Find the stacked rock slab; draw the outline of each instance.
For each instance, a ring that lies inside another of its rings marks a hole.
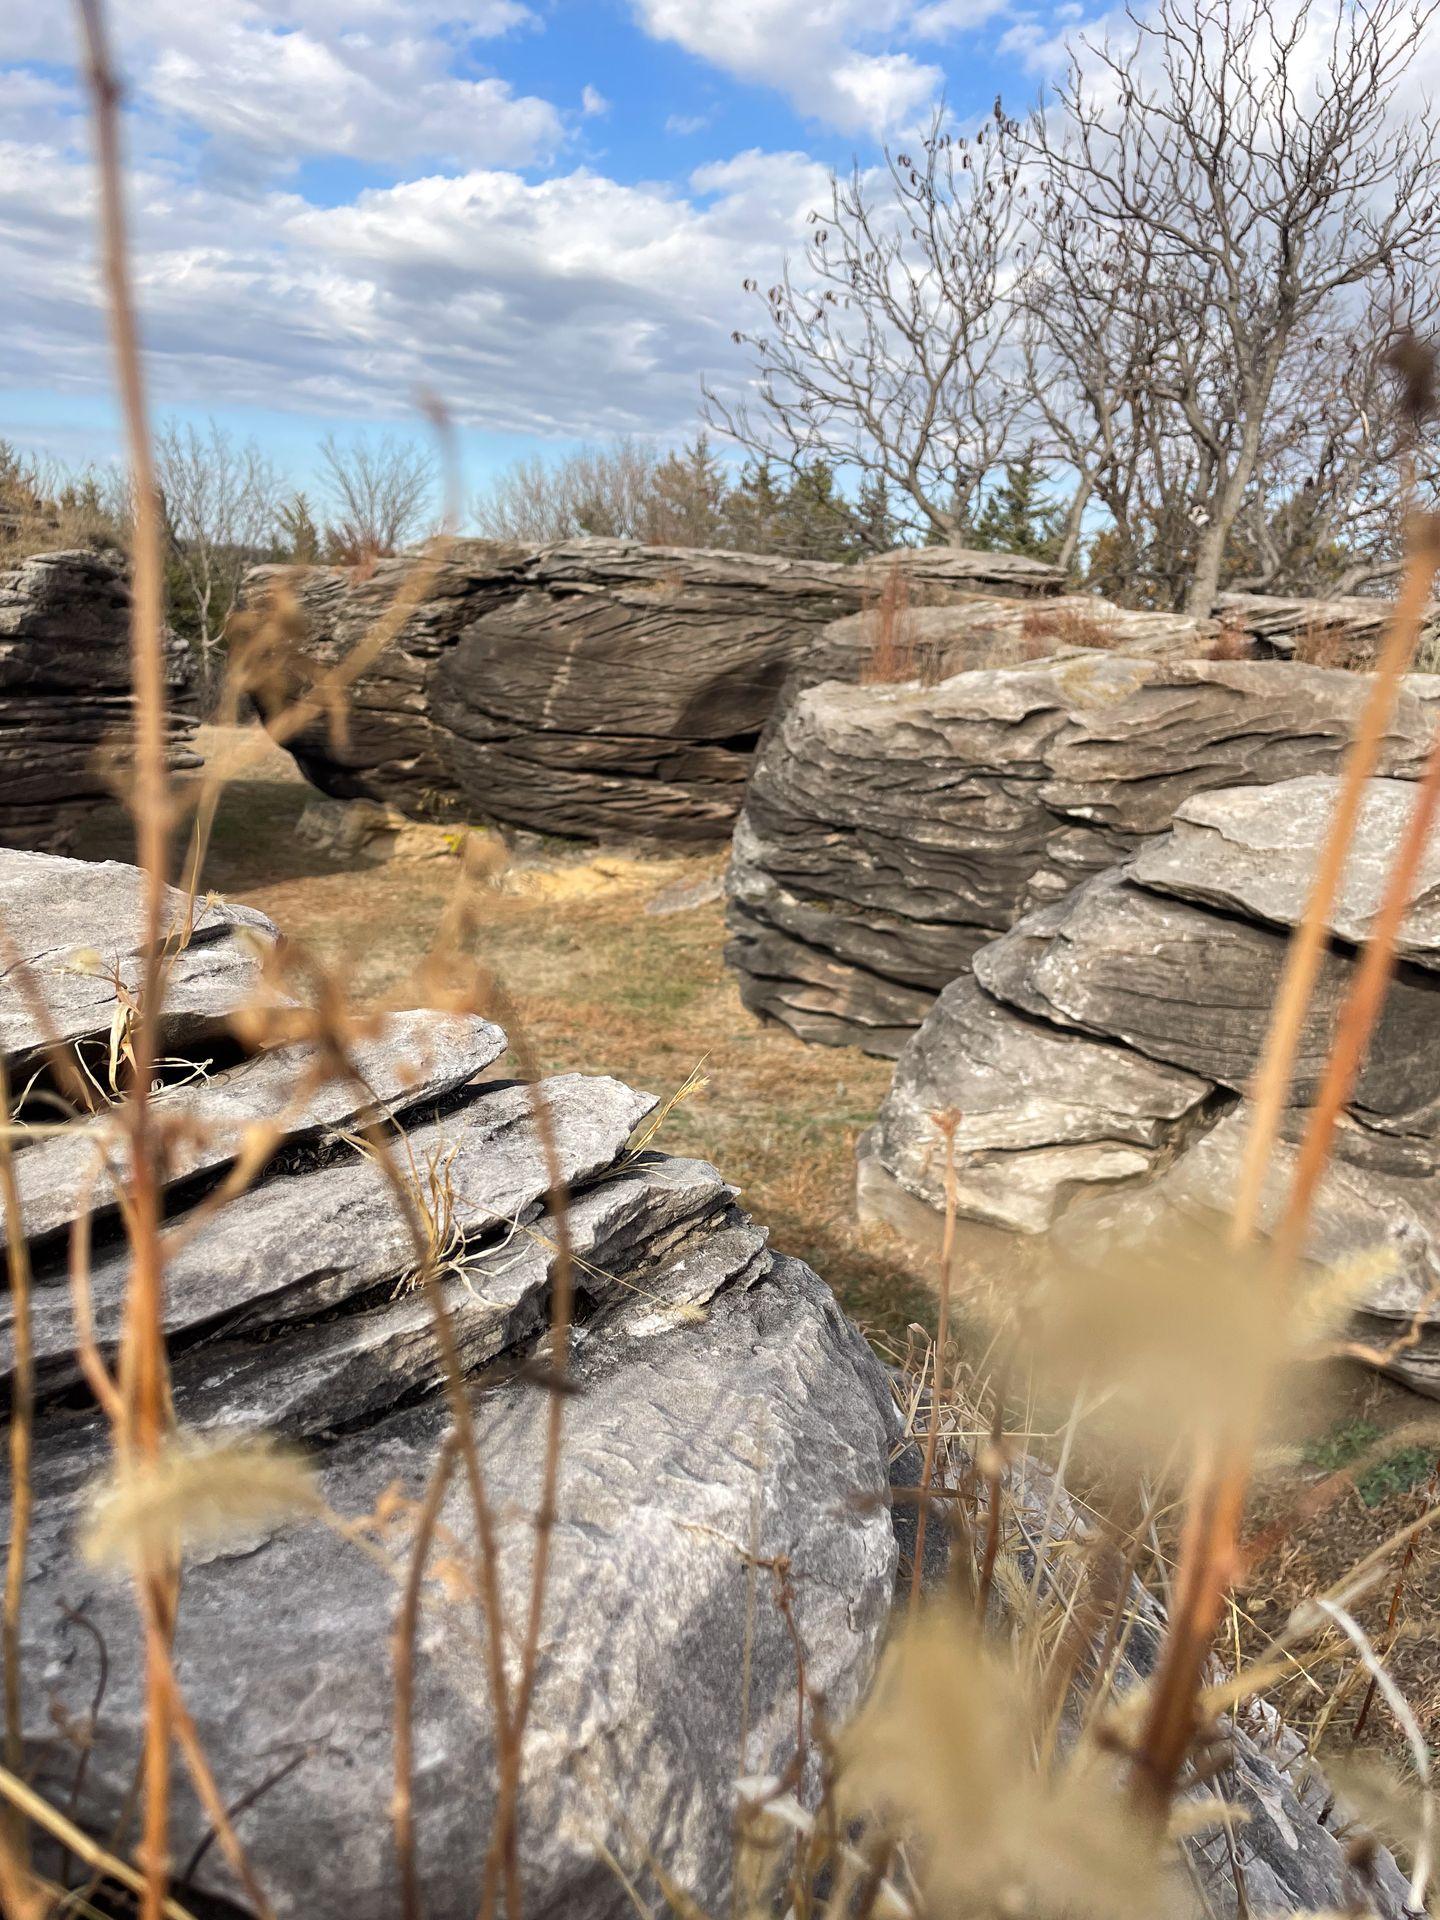
[[[0,847],[62,851],[72,844],[80,821],[109,795],[134,731],[130,646],[130,595],[119,554],[79,550],[37,554],[0,573]],[[176,710],[187,688],[186,655],[172,635],[166,653],[171,764],[198,765],[184,747],[194,722]]]
[[[1166,828],[1187,798],[1211,789],[1334,772],[1353,734],[1367,684],[1354,674],[1273,661],[1174,663],[1088,651],[1027,666],[962,672],[935,686],[824,684],[799,691],[778,716],[756,762],[735,836],[728,885],[729,959],[747,1007],[809,1039],[896,1055],[944,986],[965,972],[977,949],[1039,906],[1056,901]],[[1440,678],[1411,675],[1381,751],[1384,774],[1413,777],[1428,745]]]
[[[1354,667],[1372,664],[1392,612],[1388,600],[1355,595],[1318,599],[1233,591],[1219,596],[1216,615],[1227,627],[1250,634],[1261,652],[1284,658],[1338,652],[1344,656],[1343,664]],[[1422,625],[1421,649],[1428,653],[1440,628],[1440,604],[1430,603]]]
[[[260,1523],[187,1563],[176,1643],[177,1672],[226,1803],[278,1913],[379,1920],[401,1904],[389,1817],[394,1771],[391,1636],[416,1515],[450,1425],[430,1304],[414,1283],[417,1247],[394,1191],[356,1130],[380,1118],[410,1196],[444,1248],[439,1288],[452,1319],[499,1543],[502,1604],[519,1661],[551,1398],[528,1363],[549,1323],[556,1226],[530,1089],[499,1076],[506,1037],[483,1019],[394,1013],[356,1042],[352,1078],[325,1079],[304,1043],[245,1057],[228,1033],[257,992],[274,929],[255,913],[213,905],[195,918],[175,894],[164,903],[167,933],[187,928],[161,1030],[167,1086],[153,1106],[168,1143],[165,1313],[179,1422],[210,1440],[275,1433],[310,1453],[329,1509],[374,1527],[368,1548],[315,1521]],[[628,1148],[654,1102],[611,1079],[562,1073],[541,1086],[570,1203],[577,1318],[538,1672],[525,1752],[520,1847],[527,1912],[622,1915],[634,1908],[607,1851],[656,1902],[649,1857],[711,1912],[728,1910],[735,1779],[785,1767],[796,1737],[796,1639],[750,1556],[785,1557],[808,1686],[842,1719],[869,1681],[891,1601],[897,1551],[885,1500],[893,1419],[889,1380],[811,1270],[772,1251],[713,1166]],[[107,1360],[118,1342],[130,1265],[115,1206],[125,1152],[106,1111],[21,1145],[13,1165],[34,1268],[35,1494],[23,1615],[27,1779],[93,1833],[132,1846],[122,1819],[140,1748],[144,1678],[133,1596],[123,1578],[88,1565],[76,1546],[85,1490],[108,1461],[108,1435],[81,1380],[67,1258],[71,1227],[88,1216],[93,1337]],[[477,1906],[498,1775],[485,1631],[470,1583],[476,1525],[461,1471],[441,1510],[415,1665],[415,1807],[424,1910],[457,1915]],[[117,986],[138,986],[142,920],[133,869],[0,853],[0,920],[27,966],[7,972],[0,1041],[12,1088],[33,1085],[56,1045],[85,1054],[102,1086]],[[242,1900],[202,1814],[177,1765],[173,1859],[199,1858],[184,1895]],[[201,1224],[195,1211],[260,1124],[280,1120],[285,1141],[254,1186]],[[0,1324],[8,1370],[14,1321],[7,1299]],[[92,1727],[100,1648],[109,1673]]]
[[[944,552],[901,556],[870,569],[768,556],[645,547],[624,541],[579,540],[538,549],[487,541],[457,541],[425,580],[395,639],[355,683],[343,739],[319,722],[287,742],[309,779],[335,797],[366,797],[416,813],[453,812],[563,835],[720,840],[729,834],[757,739],[787,678],[828,624],[881,592],[880,568],[901,570],[917,606],[1059,591],[1058,571],[1016,556]],[[270,714],[318,667],[332,665],[381,627],[398,594],[416,591],[415,568],[429,564],[412,555],[381,563],[366,579],[340,568],[259,568],[246,585],[250,605],[289,595],[298,650],[292,668],[259,696]]]
[[[860,1146],[861,1205],[916,1235],[935,1232],[946,1201],[932,1115],[958,1110],[953,1180],[962,1217],[1025,1236],[1056,1235],[1065,1245],[1111,1245],[1115,1234],[1148,1237],[1165,1217],[1221,1215],[1233,1196],[1250,1114],[1245,1096],[1262,1053],[1290,930],[1301,917],[1338,788],[1334,777],[1304,776],[1275,784],[1195,794],[1180,807],[1173,830],[1145,843],[1129,861],[1029,915],[974,955],[972,970],[948,986],[903,1052],[879,1119]],[[1317,1198],[1308,1255],[1326,1268],[1383,1255],[1360,1303],[1361,1332],[1387,1370],[1427,1393],[1440,1392],[1440,853],[1431,850],[1400,940],[1401,959]],[[1269,1166],[1263,1216],[1271,1223],[1287,1189],[1299,1138],[1318,1088],[1338,1012],[1416,795],[1411,781],[1372,781],[1298,1055],[1284,1137]]]

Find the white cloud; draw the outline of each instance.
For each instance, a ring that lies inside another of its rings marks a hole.
[[[282,160],[313,152],[343,155],[381,164],[424,155],[455,164],[525,164],[551,156],[564,136],[557,109],[539,97],[518,97],[498,78],[463,79],[442,71],[431,43],[413,40],[325,42],[300,31],[280,33],[246,27],[209,39],[205,49],[171,46],[159,54],[144,74],[144,90],[165,112],[200,125],[211,139],[229,140]]]
[[[686,115],[680,114],[670,114],[665,120],[664,129],[667,134],[684,137],[693,135],[705,129],[710,123],[711,116],[707,114]]]
[[[508,433],[566,435],[679,432],[694,420],[700,373],[739,378],[744,363],[727,336],[743,310],[742,277],[764,272],[796,237],[825,184],[824,170],[801,155],[749,154],[700,171],[687,191],[620,184],[585,168],[536,183],[504,169],[476,169],[364,192],[347,205],[324,209],[274,187],[241,194],[152,158],[133,169],[130,184],[142,325],[156,405],[248,406],[361,419],[406,413],[421,386],[438,392],[464,425]],[[103,393],[111,378],[90,223],[90,168],[78,152],[0,146],[0,277],[7,290],[7,375],[14,384],[74,395]]]
[[[586,83],[582,92],[581,112],[587,117],[603,116],[609,113],[611,103],[601,91],[592,85]]]
[[[779,89],[801,111],[850,134],[884,133],[915,121],[943,90],[943,70],[904,49],[906,40],[934,41],[984,21],[1007,4],[1007,0],[785,0],[633,0],[638,20],[653,37],[673,42],[738,79]]]
[[[562,117],[548,100],[518,95],[498,77],[465,78],[450,70],[457,36],[475,42],[525,26],[534,16],[519,0],[480,0],[461,11],[452,0],[264,0],[116,0],[111,27],[115,57],[134,97],[172,125],[193,128],[233,156],[247,154],[250,165],[286,166],[311,154],[343,155],[382,165],[421,159],[457,166],[529,164],[552,157],[565,138]],[[0,9],[0,60],[54,60],[54,23],[42,31],[41,8]]]

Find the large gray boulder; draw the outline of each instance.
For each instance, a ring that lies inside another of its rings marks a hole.
[[[538,548],[473,539],[455,543],[395,641],[357,681],[343,741],[318,722],[287,742],[307,776],[333,796],[374,798],[415,813],[448,809],[541,831],[600,838],[724,839],[736,815],[753,751],[782,687],[829,623],[875,599],[889,570],[902,574],[917,604],[948,604],[983,596],[1055,593],[1062,578],[1055,569],[1015,556],[946,551],[896,556],[862,567],[724,552],[654,548],[627,541],[584,539]],[[261,568],[247,581],[247,601],[256,609],[270,596],[290,596],[298,650],[289,670],[258,690],[262,712],[271,713],[301,689],[311,668],[332,664],[372,631],[420,561],[410,555],[381,563],[364,579],[340,568]]]
[[[371,1550],[314,1520],[259,1523],[188,1558],[175,1645],[178,1674],[222,1793],[279,1914],[389,1919],[400,1903],[392,1835],[394,1677],[389,1652],[417,1511],[450,1425],[429,1301],[415,1283],[416,1248],[396,1193],[358,1134],[378,1125],[443,1257],[438,1284],[452,1318],[499,1543],[501,1598],[512,1684],[525,1620],[550,1399],[544,1353],[558,1232],[531,1090],[498,1076],[505,1037],[482,1019],[418,1012],[386,1016],[359,1037],[350,1081],[328,1080],[302,1045],[245,1058],[227,1031],[275,929],[216,903],[199,915],[189,948],[209,972],[174,976],[186,1012],[163,1025],[170,1057],[154,1115],[168,1146],[164,1312],[180,1426],[208,1440],[274,1434],[309,1451],[327,1508],[370,1529]],[[728,1907],[737,1779],[785,1769],[795,1751],[799,1681],[840,1722],[869,1683],[891,1604],[897,1551],[886,1500],[894,1415],[890,1381],[812,1271],[772,1251],[714,1167],[629,1147],[655,1101],[612,1080],[566,1073],[540,1087],[569,1199],[577,1300],[552,1553],[522,1785],[520,1863],[527,1913],[608,1916],[634,1912],[617,1865],[656,1900],[653,1860],[709,1912]],[[35,1273],[31,1328],[38,1387],[31,1542],[22,1624],[27,1775],[38,1790],[123,1852],[143,1715],[143,1668],[133,1595],[122,1576],[88,1565],[77,1544],[88,1488],[109,1460],[108,1433],[77,1371],[68,1227],[91,1210],[90,1309],[98,1352],[114,1357],[131,1267],[115,1213],[125,1162],[117,1127],[102,1111],[21,1144],[14,1165]],[[440,1514],[418,1645],[415,1692],[417,1851],[427,1912],[473,1912],[496,1802],[495,1715],[473,1585],[475,1519],[459,1472]],[[56,1118],[33,1071],[51,1023],[73,1039],[105,1033],[138,942],[138,877],[129,868],[0,855],[0,915],[58,1012],[54,1024],[6,1000],[3,1055],[37,1122]],[[243,1901],[177,1761],[173,1854],[189,1897]],[[197,1213],[226,1164],[270,1121],[286,1133],[256,1185],[221,1211]],[[0,1350],[11,1365],[13,1312],[0,1312]],[[66,966],[82,950],[106,957],[100,970]],[[96,1708],[97,1652],[108,1674]]]
[[[860,1205],[918,1239],[934,1239],[947,1201],[934,1114],[957,1110],[955,1197],[960,1218],[1039,1242],[1045,1235],[1082,1250],[1153,1235],[1168,1215],[1222,1217],[1234,1193],[1250,1116],[1246,1096],[1262,1053],[1291,927],[1300,916],[1338,789],[1337,780],[1306,775],[1274,786],[1217,790],[1187,800],[1172,831],[1145,843],[1131,860],[1029,914],[974,956],[971,971],[947,988],[902,1053],[881,1114],[860,1145]],[[1382,1368],[1427,1393],[1440,1394],[1440,1052],[1440,982],[1432,860],[1423,871],[1404,930],[1404,950],[1317,1198],[1306,1255],[1320,1268],[1347,1267],[1364,1257],[1374,1270],[1358,1302],[1359,1336]],[[1362,939],[1417,791],[1412,782],[1373,780],[1298,1051],[1284,1136],[1268,1167],[1261,1215],[1266,1228],[1278,1217]]]
[[[112,795],[115,776],[122,771],[133,733],[129,620],[130,595],[120,554],[67,549],[31,556],[0,572],[0,846],[65,852],[86,816]],[[188,682],[187,655],[174,635],[166,635],[169,752],[172,766],[189,768],[199,764],[186,745],[194,722],[180,710]]]
[[[746,1006],[810,1039],[896,1055],[943,987],[965,971],[978,947],[1168,827],[1189,797],[1221,787],[1265,787],[1307,774],[1333,774],[1352,738],[1367,684],[1352,674],[1274,661],[1170,663],[1091,651],[1024,667],[962,672],[934,687],[825,684],[800,690],[779,716],[756,762],[735,834],[729,880],[729,959]],[[1404,779],[1416,775],[1427,748],[1440,679],[1412,675],[1382,748],[1381,772]]]

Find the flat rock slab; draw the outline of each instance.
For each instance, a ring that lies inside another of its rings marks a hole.
[[[1043,1020],[1125,1044],[1139,1054],[1206,1077],[1238,1093],[1246,1090],[1260,1061],[1284,962],[1287,941],[1279,932],[1144,891],[1115,872],[1099,876],[1066,900],[1027,918],[975,956],[974,976],[992,996]],[[1418,973],[1402,973],[1392,984],[1359,1079],[1354,1106],[1370,1126],[1398,1134],[1428,1135],[1440,1128],[1440,986]],[[1293,1098],[1302,1105],[1314,1098],[1328,1054],[1336,1016],[1355,974],[1351,957],[1332,952],[1324,959],[1298,1047]]]
[[[1229,592],[1219,595],[1216,612],[1222,621],[1240,627],[1263,643],[1272,654],[1288,658],[1309,647],[1338,642],[1371,657],[1378,648],[1392,614],[1391,602],[1353,595],[1318,599]],[[1426,613],[1421,635],[1429,638],[1440,626],[1440,605],[1432,603]]]
[[[1174,1213],[1223,1215],[1233,1200],[1250,1115],[1246,1101],[1268,1034],[1293,922],[1302,911],[1335,800],[1335,781],[1317,776],[1192,796],[1172,832],[1144,844],[1131,860],[1029,914],[975,954],[970,972],[944,991],[902,1053],[879,1120],[859,1145],[859,1203],[919,1242],[932,1241],[946,1205],[944,1153],[934,1116],[957,1112],[953,1190],[960,1219],[1052,1241],[1103,1261],[1107,1247],[1151,1242]],[[1435,1199],[1440,1164],[1440,986],[1431,963],[1434,860],[1424,871],[1405,941],[1410,960],[1396,969],[1316,1203],[1307,1255],[1318,1267],[1356,1272],[1355,1321],[1363,1357],[1428,1394],[1440,1390],[1440,1215]],[[1264,1206],[1266,1231],[1284,1200],[1342,1005],[1357,978],[1357,950],[1414,802],[1415,783],[1377,779],[1366,792],[1361,827],[1299,1042],[1283,1139],[1270,1160]]]
[[[1057,569],[1021,557],[951,550],[904,553],[861,566],[587,539],[536,548],[481,541],[453,542],[393,644],[356,683],[345,743],[317,724],[289,743],[304,772],[328,793],[584,838],[725,840],[735,819],[757,740],[787,682],[832,622],[876,600],[897,571],[916,605],[1054,594],[1062,581]],[[363,582],[341,569],[258,569],[246,587],[251,603],[288,596],[299,647],[295,673],[260,693],[262,711],[273,712],[297,692],[311,666],[330,666],[376,625],[421,562],[407,555],[381,564]]]
[[[311,1048],[287,1045],[245,1060],[233,1068],[164,1090],[155,1099],[155,1114],[167,1137],[166,1179],[171,1186],[232,1163],[257,1128],[275,1127],[289,1148],[390,1119],[450,1095],[499,1059],[508,1044],[502,1032],[486,1020],[420,1011],[386,1016],[376,1037],[359,1041],[350,1053],[355,1078],[313,1085],[316,1064]],[[27,1234],[36,1240],[65,1226],[84,1213],[102,1213],[115,1202],[126,1176],[124,1143],[113,1116],[100,1115],[38,1138],[15,1155],[14,1172]]]
[[[452,1116],[411,1129],[393,1166],[406,1200],[371,1153],[354,1151],[316,1170],[278,1174],[234,1200],[196,1233],[184,1221],[169,1230],[163,1324],[171,1340],[313,1318],[359,1297],[390,1279],[406,1279],[420,1264],[411,1218],[444,1243],[471,1235],[501,1238],[538,1205],[550,1186],[548,1163],[536,1128],[531,1089],[510,1085],[493,1089]],[[656,1103],[613,1080],[571,1075],[540,1082],[563,1180],[572,1187],[615,1165],[634,1129]],[[73,1303],[58,1254],[47,1285],[42,1271],[31,1311],[35,1367],[53,1389],[79,1378]],[[95,1340],[104,1353],[119,1339],[131,1267],[127,1249],[94,1262],[89,1288]],[[0,1357],[12,1364],[9,1302],[0,1305]]]
[[[1063,595],[1024,599],[991,597],[934,605],[907,571],[903,605],[876,605],[832,623],[802,662],[789,691],[830,680],[866,684],[918,682],[929,687],[965,671],[1016,668],[1055,658],[1072,658],[1099,651],[1162,661],[1186,661],[1204,658],[1222,635],[1222,622],[1193,616],[1126,609],[1090,595]]]
[[[19,1068],[56,1043],[67,1046],[108,1036],[121,1001],[116,988],[137,997],[143,982],[144,896],[137,871],[119,862],[88,862],[0,847],[0,1055]],[[162,933],[172,954],[161,1036],[166,1045],[182,1046],[224,1033],[232,1016],[261,992],[262,958],[277,937],[273,924],[256,910],[217,901],[190,903],[178,889],[169,888],[163,904]]]
[[[1172,832],[1142,848],[1129,868],[1131,878],[1149,889],[1220,908],[1271,925],[1288,928],[1298,925],[1304,914],[1319,856],[1328,836],[1339,793],[1339,780],[1317,774],[1261,788],[1231,789],[1192,797],[1178,809]],[[1367,784],[1339,895],[1328,922],[1333,933],[1356,944],[1366,939],[1413,811],[1418,791],[1415,782],[1376,778]],[[1430,839],[1396,946],[1400,954],[1421,966],[1440,967],[1440,844]]]
[[[580,540],[539,548],[484,541],[456,541],[391,646],[356,683],[344,745],[318,723],[287,743],[307,776],[330,795],[373,799],[413,813],[499,821],[533,830],[595,838],[724,839],[733,821],[756,738],[792,665],[828,621],[859,606],[867,589],[860,569],[780,558],[645,547],[625,541]],[[261,712],[272,712],[298,691],[307,671],[332,664],[373,629],[421,562],[410,556],[381,563],[364,582],[340,569],[259,569],[246,587],[252,605],[276,594],[294,601],[300,646],[293,674],[260,693]]]
[[[896,1053],[936,995],[994,935],[1163,832],[1188,799],[1215,788],[1264,786],[1338,769],[1358,719],[1366,684],[1355,675],[1271,661],[1170,664],[1094,652],[1022,668],[961,673],[935,687],[826,685],[799,690],[781,711],[757,758],[733,844],[727,956],[747,1007],[812,1039]],[[1437,683],[1417,675],[1405,690],[1382,750],[1382,772],[1403,779],[1418,774],[1432,730]]]
[[[1338,1130],[1333,1157],[1315,1194],[1304,1257],[1322,1274],[1351,1273],[1361,1277],[1351,1321],[1357,1356],[1429,1397],[1440,1398],[1440,1143],[1400,1148],[1347,1121]],[[1162,1175],[1136,1195],[1085,1198],[1063,1220],[1061,1242],[1084,1257],[1149,1239],[1179,1217],[1220,1227],[1235,1189],[1254,1113],[1244,1102],[1198,1136]],[[1277,1225],[1297,1168],[1300,1139],[1309,1113],[1292,1111],[1268,1163],[1259,1216],[1260,1231],[1266,1235]]]

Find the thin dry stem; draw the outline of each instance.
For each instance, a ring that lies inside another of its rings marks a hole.
[[[6,1561],[3,1620],[5,1763],[13,1773],[21,1772],[23,1761],[23,1710],[21,1684],[21,1645],[22,1611],[32,1505],[31,1461],[35,1384],[31,1329],[31,1273],[8,1127],[0,1139],[0,1196],[5,1210],[8,1272],[12,1312],[13,1378],[9,1431],[11,1486],[11,1526]],[[4,1826],[6,1842],[23,1865],[26,1855],[24,1826],[13,1808],[6,1806]],[[0,1055],[0,1116],[8,1123],[11,1112],[11,1090],[4,1060]]]
[[[1373,772],[1401,674],[1412,655],[1440,559],[1440,518],[1418,521],[1382,656],[1345,769],[1331,827],[1306,912],[1291,946],[1254,1090],[1257,1112],[1242,1165],[1231,1237],[1233,1246],[1243,1247],[1255,1234],[1266,1172],[1291,1083],[1294,1059],[1328,937],[1329,923],[1360,813],[1366,782]],[[1133,1783],[1138,1802],[1164,1818],[1198,1726],[1204,1670],[1228,1590],[1242,1569],[1239,1542],[1261,1409],[1256,1405],[1228,1435],[1206,1445],[1192,1472],[1169,1627],[1135,1761]],[[1349,1092],[1388,982],[1394,945],[1435,804],[1430,768],[1338,1029],[1270,1271],[1278,1288],[1288,1284],[1287,1263],[1302,1244],[1310,1206],[1327,1158],[1339,1109]],[[1440,784],[1439,742],[1430,763]]]
[[[416,1854],[413,1809],[414,1725],[414,1661],[426,1566],[439,1515],[452,1473],[458,1438],[453,1431],[443,1443],[420,1511],[393,1640],[395,1678],[393,1823],[400,1882],[402,1920],[421,1920],[421,1888]]]
[[[1402,678],[1413,657],[1433,587],[1437,530],[1433,521],[1424,522],[1407,567],[1346,764],[1324,847],[1301,924],[1289,945],[1259,1068],[1252,1087],[1253,1117],[1238,1181],[1232,1227],[1232,1243],[1241,1247],[1253,1239],[1258,1224],[1261,1196],[1290,1089],[1298,1047],[1329,936],[1329,925],[1359,818],[1367,781],[1374,773]]]
[[[955,1138],[960,1116],[948,1111],[935,1117],[935,1124],[945,1142],[945,1218],[940,1261],[939,1303],[930,1410],[920,1482],[914,1555],[908,1606],[912,1619],[917,1611],[921,1592],[930,1493],[933,1486],[941,1413],[940,1404],[948,1347],[954,1247],[958,1206],[955,1173]]]

